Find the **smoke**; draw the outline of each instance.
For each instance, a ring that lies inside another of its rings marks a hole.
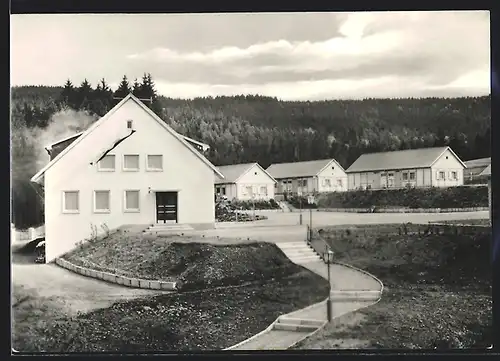
[[[12,150],[12,176],[13,180],[26,180],[30,178],[46,165],[50,159],[45,147],[54,142],[70,136],[87,129],[98,118],[83,111],[77,111],[66,108],[52,115],[47,128],[33,128],[29,129],[21,125],[13,125],[11,142]]]

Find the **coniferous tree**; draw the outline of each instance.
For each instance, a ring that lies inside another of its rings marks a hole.
[[[90,110],[90,106],[92,101],[93,91],[94,91],[91,85],[86,78],[83,81],[77,91],[78,96],[77,99],[77,104],[79,104],[77,108],[78,109],[86,110]]]
[[[128,79],[126,75],[124,75],[116,91],[115,91],[113,96],[117,98],[123,98],[127,96],[128,94],[132,92]],[[117,99],[119,100],[115,100],[115,102],[119,102],[121,100]]]

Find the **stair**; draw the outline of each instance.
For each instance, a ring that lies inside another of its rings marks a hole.
[[[154,224],[148,227],[144,232],[146,234],[156,235],[169,234],[181,234],[181,233],[194,230],[190,225],[186,224],[168,223],[164,224]]]
[[[287,202],[283,201],[279,201],[278,203],[281,208],[284,212],[291,212],[291,209]]]
[[[318,320],[300,319],[288,318],[282,315],[277,321],[274,325],[272,329],[278,330],[282,330],[300,332],[312,332],[316,330],[324,324],[324,321]]]
[[[281,242],[275,243],[291,261],[297,264],[303,264],[305,263],[321,261],[321,258],[315,253],[313,249],[308,246],[305,241],[301,241],[297,242]]]

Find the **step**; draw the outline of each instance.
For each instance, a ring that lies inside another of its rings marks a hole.
[[[312,332],[317,330],[319,326],[311,325],[305,325],[289,323],[284,323],[278,322],[280,323],[275,323],[273,329],[278,330],[292,331],[301,332]]]
[[[326,322],[322,320],[306,319],[292,318],[284,316],[280,317],[277,321],[279,323],[291,324],[296,325],[304,325],[311,326],[320,327]]]
[[[282,248],[280,249],[284,252],[292,253],[309,252],[313,252],[315,251],[309,248],[304,246],[305,247],[287,248]]]
[[[374,301],[378,300],[381,296],[380,291],[331,291],[330,298],[335,301]]]
[[[310,248],[305,241],[298,241],[294,242],[280,242],[276,244],[281,248],[288,248],[292,249],[295,248],[299,248],[303,247]]]
[[[320,261],[320,259],[311,257],[312,258],[295,258],[297,259],[290,258],[291,261],[298,264],[303,264],[307,263],[316,262]]]

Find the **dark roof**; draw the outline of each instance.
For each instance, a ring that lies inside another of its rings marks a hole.
[[[335,162],[338,167],[343,168],[333,159],[320,159],[322,160],[317,160],[297,162],[283,163],[273,164],[268,167],[267,171],[270,175],[276,179],[290,178],[303,177],[311,177],[316,175],[331,162]]]
[[[357,172],[374,171],[392,170],[414,168],[423,168],[430,167],[442,153],[451,148],[447,147],[434,147],[430,148],[425,148],[394,151],[374,153],[363,154],[347,169],[347,173]],[[461,161],[457,156],[457,160]],[[453,150],[452,153],[456,156]]]
[[[244,174],[252,167],[256,165],[272,178],[267,171],[262,168],[259,164],[254,162],[255,163],[246,163],[230,165],[225,165],[217,167],[219,171],[224,175],[224,179],[216,179],[214,184],[221,184],[234,183]]]
[[[483,158],[470,160],[468,161],[464,161],[464,163],[467,167],[468,168],[482,167],[486,167],[491,164],[491,157],[486,157],[488,158]]]

